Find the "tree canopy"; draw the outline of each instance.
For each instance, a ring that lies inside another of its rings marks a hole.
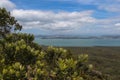
[[[11,16],[10,12],[9,12],[4,8],[0,8],[0,36],[2,36],[2,37],[6,35],[4,34],[7,34],[11,32],[12,31],[21,30],[22,28],[22,27],[15,18],[16,17]]]

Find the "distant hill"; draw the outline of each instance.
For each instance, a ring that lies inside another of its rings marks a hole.
[[[34,37],[39,37],[43,39],[120,39],[120,35],[109,35],[95,36],[78,36],[64,35],[37,35]]]

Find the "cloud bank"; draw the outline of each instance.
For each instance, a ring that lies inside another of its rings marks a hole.
[[[39,28],[37,29],[41,28],[51,30],[72,30],[87,24],[90,24],[95,22],[95,20],[92,16],[91,18],[92,12],[93,11],[89,11],[75,12],[59,12],[55,13],[57,12],[47,11],[41,11],[37,10],[39,11],[33,10],[13,10],[12,13],[12,15],[16,17],[19,21],[22,25],[23,24],[26,29],[35,28]]]
[[[100,34],[120,34],[120,16],[111,17],[102,19],[100,19],[93,17],[94,12],[95,12],[94,10],[76,11],[71,12],[63,11],[58,12],[50,11],[37,10],[33,10],[17,9],[15,4],[13,3],[9,0],[0,0],[0,7],[6,7],[6,8],[11,10],[12,15],[16,17],[16,18],[23,26],[23,30],[34,30],[34,29],[39,30],[44,30],[53,33],[57,34],[58,33],[63,34],[67,33],[68,34],[95,34],[93,35]],[[115,8],[117,7],[112,5],[117,4],[120,2],[119,0],[115,0],[115,3],[110,6],[108,6],[112,0],[110,0],[110,2],[107,1],[109,0],[105,0],[107,4],[105,6],[104,3],[100,0],[89,0],[86,2],[83,0],[77,0],[82,4],[91,4],[98,5],[98,8],[101,9],[102,9],[115,12],[119,12],[118,7],[119,9],[119,4],[117,8]],[[99,3],[103,3],[102,5]],[[33,31],[34,34],[35,31]],[[108,8],[111,7],[110,9]]]
[[[73,31],[71,32],[77,31],[78,33],[82,32],[91,33],[95,33],[96,31],[100,33],[106,33],[106,31],[109,33],[119,32],[118,26],[116,28],[116,24],[117,25],[119,25],[120,17],[111,18],[103,19],[99,19],[92,17],[93,11],[89,11],[73,12],[58,12],[48,11],[32,10],[24,10],[20,9],[22,10],[14,10],[12,11],[12,15],[14,15],[19,21],[23,26],[24,24],[24,29],[44,29],[50,31],[50,30],[56,32],[64,32]]]

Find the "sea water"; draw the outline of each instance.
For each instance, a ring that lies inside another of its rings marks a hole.
[[[41,45],[50,46],[56,46],[71,47],[83,47],[98,46],[120,46],[120,39],[42,39],[37,37],[36,39],[35,37],[35,42]]]

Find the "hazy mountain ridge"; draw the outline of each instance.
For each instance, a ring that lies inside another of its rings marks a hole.
[[[67,35],[37,35],[34,37],[39,37],[43,39],[120,39],[120,35],[109,35],[95,36],[85,36],[81,35],[81,36]]]

